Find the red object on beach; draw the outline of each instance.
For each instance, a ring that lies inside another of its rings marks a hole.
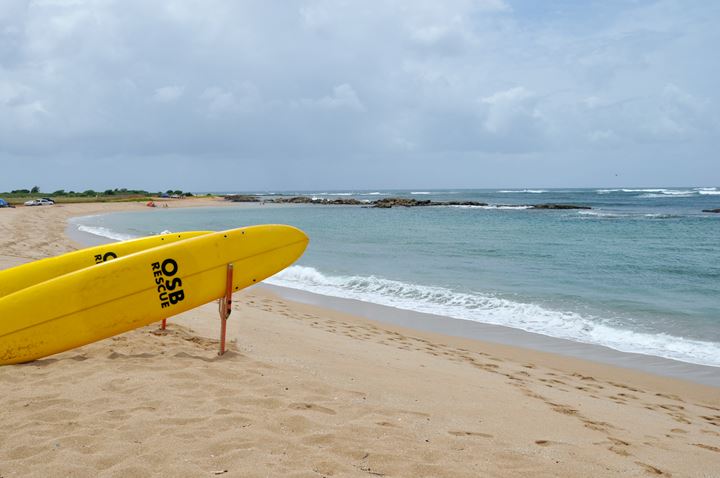
[[[155,207],[155,205],[153,201],[148,201],[146,204],[146,206],[151,207]]]
[[[220,340],[220,346],[218,355],[222,355],[225,353],[226,335],[226,323],[231,313],[232,299],[233,264],[227,264],[226,283],[226,289],[225,294],[219,301],[219,312],[221,321]],[[166,323],[167,319],[163,319],[161,323],[161,330],[166,330]]]
[[[220,299],[220,303],[219,310],[221,322],[220,345],[219,355],[223,355],[225,353],[226,333],[226,324],[231,312],[232,299],[233,269],[233,264],[227,264],[226,287],[225,296]]]

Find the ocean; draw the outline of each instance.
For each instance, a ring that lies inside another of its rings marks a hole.
[[[162,208],[146,211],[75,218],[70,226],[84,232],[118,240],[169,231],[194,230],[219,230],[263,223],[291,224],[305,230],[312,242],[299,262],[265,282],[318,294],[352,299],[458,319],[505,326],[539,334],[609,347],[616,350],[667,358],[695,364],[720,367],[720,214],[702,213],[703,209],[720,208],[720,188],[677,188],[569,189],[313,191],[243,192],[267,197],[301,195],[319,198],[356,198],[365,202],[389,196],[442,201],[480,201],[489,206],[445,206],[381,209],[354,206],[296,205],[239,205],[235,207],[188,209]],[[592,206],[591,210],[528,210],[525,206],[539,203],[566,203]]]

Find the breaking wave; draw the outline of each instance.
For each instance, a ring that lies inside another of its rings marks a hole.
[[[619,351],[657,356],[703,365],[720,366],[720,344],[683,338],[662,333],[653,334],[634,331],[614,325],[609,319],[566,311],[552,310],[536,304],[513,301],[490,294],[457,292],[447,288],[406,283],[374,276],[333,276],[324,274],[313,267],[295,265],[265,281],[271,284],[304,290],[318,294],[364,301],[402,309],[485,323],[505,326],[554,337],[610,347]]]
[[[117,232],[107,228],[98,226],[96,227],[90,226],[80,225],[76,228],[80,231],[97,236],[108,238],[113,240],[120,241],[128,240],[137,238],[138,236]]]

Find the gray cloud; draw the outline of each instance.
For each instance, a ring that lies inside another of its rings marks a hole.
[[[229,2],[220,1],[5,0],[0,7],[0,190],[38,182],[46,189],[131,186],[155,188],[175,185],[191,189],[278,189],[287,188],[544,185],[627,184],[720,183],[720,168],[710,159],[717,150],[720,127],[717,86],[720,8],[712,2],[657,1],[581,3],[554,0],[541,9],[528,0],[480,0],[360,2],[352,1]]]

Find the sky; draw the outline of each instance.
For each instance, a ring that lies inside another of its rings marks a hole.
[[[38,186],[44,191],[122,188],[157,190],[244,191],[338,189],[665,186],[720,186],[720,2],[701,0],[544,0],[289,0],[285,1],[177,0],[1,0],[0,5],[0,191]]]

